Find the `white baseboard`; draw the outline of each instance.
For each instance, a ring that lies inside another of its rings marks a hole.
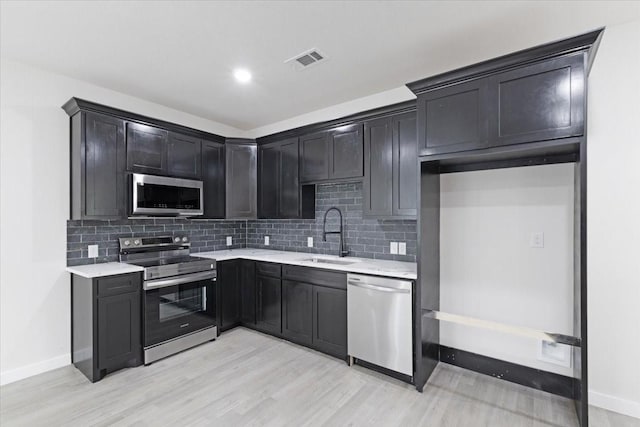
[[[18,381],[29,377],[55,369],[71,364],[71,359],[70,354],[65,354],[53,358],[18,368],[0,373],[0,385],[3,385]]]
[[[605,394],[589,390],[589,404],[594,406],[614,412],[640,419],[640,403]]]

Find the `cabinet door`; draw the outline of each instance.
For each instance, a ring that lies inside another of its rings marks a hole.
[[[195,179],[200,179],[201,175],[201,166],[202,162],[201,153],[201,140],[197,138],[176,133],[172,131],[169,136],[167,160],[168,166],[168,174],[171,176]]]
[[[392,212],[393,216],[404,216],[416,218],[417,214],[417,196],[418,170],[417,141],[416,112],[409,112],[392,117],[393,149],[393,207]]]
[[[313,286],[313,307],[312,311],[313,317],[313,346],[319,350],[338,357],[343,358],[347,356],[347,291],[342,289],[328,288],[320,286]]]
[[[292,341],[307,345],[312,345],[312,331],[313,318],[312,313],[313,285],[296,281],[282,280],[282,332],[283,336]]]
[[[279,147],[279,169],[278,216],[281,218],[298,218],[300,215],[300,192],[298,167],[299,163],[299,146],[297,137],[282,142]]]
[[[239,323],[241,315],[241,298],[240,291],[241,287],[240,272],[240,260],[230,260],[218,263],[218,269],[219,273],[216,284],[219,291],[219,308],[220,318],[219,320],[221,332],[235,326]]]
[[[253,219],[257,217],[257,149],[255,144],[243,144],[227,143],[225,147],[226,157],[226,217],[231,219],[235,218],[240,219]]]
[[[277,278],[262,276],[257,276],[257,312],[256,327],[266,332],[278,335],[281,335],[281,279]]]
[[[256,320],[256,286],[255,263],[254,261],[246,260],[241,260],[241,321],[246,324],[255,326]]]
[[[132,292],[97,299],[98,315],[98,368],[102,370],[122,367],[123,363],[133,360],[140,360],[141,354],[141,313],[139,292]]]
[[[363,176],[364,153],[363,138],[363,126],[361,124],[340,127],[338,130],[330,131],[329,148],[330,157],[329,164],[329,179],[357,178]]]
[[[126,216],[126,187],[125,176],[126,152],[124,134],[124,121],[110,116],[91,113],[82,113],[84,117],[85,135],[83,164],[80,165],[83,170],[80,180],[85,182],[82,186],[82,192],[74,191],[73,197],[80,197],[80,213],[82,218],[116,218]],[[72,158],[72,168],[74,162]]]
[[[168,132],[151,126],[135,123],[127,123],[127,137],[126,141],[127,157],[127,169],[133,172],[163,175],[167,173],[167,152]]]
[[[279,143],[262,146],[259,148],[258,167],[258,214],[260,218],[278,218],[278,204],[279,200],[278,189],[280,169],[280,162]]]
[[[329,179],[329,147],[328,134],[325,132],[301,136],[300,138],[300,178],[301,182],[306,182],[324,180]]]
[[[553,59],[518,68],[495,75],[489,79],[490,101],[490,133],[491,145],[497,146],[584,135],[584,97],[586,80],[584,73],[584,57],[582,53]]]
[[[363,190],[363,217],[388,217],[392,215],[393,168],[392,137],[391,118],[382,118],[366,122],[364,126],[364,149],[365,171]],[[417,158],[413,160],[417,162]]]
[[[484,148],[488,146],[487,89],[487,79],[479,79],[473,81],[429,92],[419,95],[417,100],[418,128],[418,136],[420,155],[429,155],[456,152]]]
[[[202,172],[203,188],[204,210],[204,218],[225,218],[225,167],[224,144],[212,141],[203,140],[202,143]]]

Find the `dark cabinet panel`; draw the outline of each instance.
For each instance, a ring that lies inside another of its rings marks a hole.
[[[418,174],[417,138],[416,112],[411,112],[392,116],[393,152],[393,203],[392,216],[406,216],[415,218],[417,214],[417,203],[418,195],[417,190]]]
[[[202,140],[202,172],[203,188],[204,210],[204,218],[225,218],[225,155],[224,144],[212,141]]]
[[[255,143],[233,143],[227,142],[225,147],[226,157],[226,218],[253,219],[257,217],[257,151]]]
[[[276,278],[257,275],[257,311],[256,328],[277,335],[281,335],[281,278]]]
[[[278,216],[281,218],[298,218],[300,215],[300,197],[299,174],[299,149],[298,138],[292,138],[282,142],[279,147],[279,167],[278,200]]]
[[[241,264],[240,260],[230,260],[221,262],[217,264],[218,275],[217,282],[217,287],[219,291],[219,328],[221,332],[235,326],[240,322],[241,314]]]
[[[171,176],[193,179],[200,179],[202,162],[201,153],[201,140],[197,138],[176,133],[172,131],[169,136],[167,159],[168,169],[168,174]]]
[[[281,264],[274,263],[268,262],[256,262],[256,268],[257,274],[264,276],[268,276],[280,278],[281,274]]]
[[[278,218],[279,188],[280,164],[279,143],[259,147],[258,161],[258,215],[262,218]]]
[[[255,261],[245,260],[241,260],[241,321],[246,324],[255,326],[256,320],[256,284]]]
[[[584,55],[579,53],[572,55],[548,60],[497,74],[489,78],[490,104],[491,108],[490,135],[491,145],[496,146],[584,135],[584,98],[585,88],[584,65]]]
[[[313,321],[312,310],[312,293],[313,287],[311,284],[286,280],[282,280],[282,332],[283,336],[292,341],[307,345],[312,345],[312,325]]]
[[[330,155],[329,164],[329,179],[359,178],[363,176],[363,128],[362,124],[353,124],[355,125],[343,126],[329,133],[329,151]]]
[[[300,178],[301,182],[306,182],[324,180],[329,179],[329,141],[327,132],[321,132],[315,134],[300,136]]]
[[[363,217],[386,217],[392,215],[393,167],[393,157],[392,126],[391,119],[387,117],[366,122],[364,126],[364,150],[365,174],[363,188]]]
[[[84,135],[79,125],[80,113],[72,118],[72,157],[71,161],[72,169],[72,188],[81,191],[72,191],[72,219],[93,218],[117,218],[126,216],[126,187],[125,176],[126,152],[124,134],[124,121],[110,116],[91,113],[82,113],[84,117]]]
[[[343,359],[347,354],[347,291],[342,289],[328,288],[320,286],[313,286],[313,306],[312,310],[313,318],[313,346],[319,350]]]
[[[421,143],[419,150],[421,155],[429,155],[462,151],[488,147],[487,86],[487,79],[479,79],[472,81],[428,92],[419,96],[417,101],[418,127],[418,139]]]
[[[168,132],[165,130],[142,124],[129,122],[127,125],[126,145],[127,149],[127,169],[133,172],[163,175],[167,173],[167,154]]]
[[[141,343],[141,325],[140,321],[141,313],[139,291],[111,296],[98,298],[98,364],[100,370],[108,370],[119,367],[128,361],[140,359]]]

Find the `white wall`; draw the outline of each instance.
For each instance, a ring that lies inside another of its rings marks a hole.
[[[82,82],[25,66],[3,59],[0,71],[0,181],[1,185],[0,208],[0,383],[5,383],[70,363],[70,313],[69,276],[64,271],[66,264],[66,223],[69,211],[69,118],[60,106],[74,96],[228,136],[243,136],[236,129]]]
[[[588,163],[588,309],[589,383],[591,403],[640,417],[640,100],[640,20],[628,24],[609,27],[605,31],[589,80]]]
[[[450,174],[441,176],[441,311],[458,314],[572,336],[573,287],[573,164],[552,165]],[[535,340],[441,321],[441,344],[570,376],[572,369],[537,360],[539,342]],[[544,232],[544,248],[531,248],[529,244],[531,232]]]

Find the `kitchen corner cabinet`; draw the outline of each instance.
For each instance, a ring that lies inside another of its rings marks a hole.
[[[363,217],[368,218],[386,219],[391,218],[416,218],[417,184],[418,179],[417,168],[417,150],[416,117],[415,111],[364,122],[364,159],[365,167],[363,191]]]
[[[125,124],[123,120],[111,116],[90,112],[80,111],[71,116],[71,219],[114,219],[126,216],[126,194],[125,173],[126,163]]]
[[[263,218],[299,218],[301,209],[300,202],[300,192],[298,166],[299,160],[298,137],[260,146],[258,154],[258,217]]]
[[[231,219],[255,219],[257,216],[257,147],[254,141],[248,141],[228,140],[225,145],[226,169],[226,213],[225,217]]]
[[[241,260],[241,281],[240,285],[241,307],[241,321],[244,325],[255,328],[256,320],[256,262],[249,260]]]
[[[240,321],[241,315],[241,260],[228,260],[217,263],[217,267],[218,275],[216,280],[218,296],[219,306],[216,311],[219,313],[218,323],[220,332],[230,329],[238,325]]]
[[[202,166],[201,166],[203,186],[204,212],[203,218],[221,219],[225,217],[225,149],[223,143],[209,140],[202,140],[201,147]]]
[[[71,281],[72,291],[72,363],[92,382],[99,381],[107,374],[126,367],[138,366],[142,364],[141,319],[141,300],[142,278],[140,272],[121,275],[93,278],[85,278],[74,274]]]
[[[358,123],[339,127],[325,131],[306,135],[300,137],[300,180],[304,183],[310,182],[337,181],[355,178],[362,178],[364,169],[363,162],[363,153],[364,153],[362,124]]]

